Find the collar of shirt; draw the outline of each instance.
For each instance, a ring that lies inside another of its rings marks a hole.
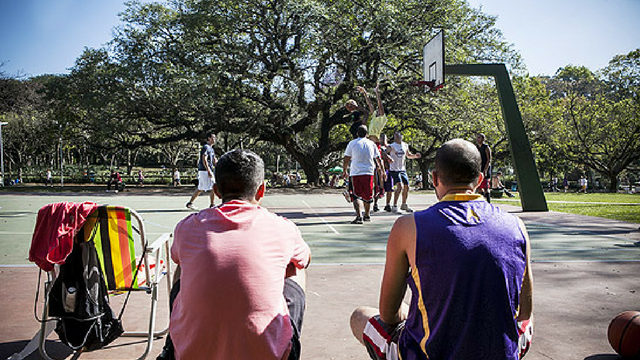
[[[443,197],[440,201],[471,201],[484,200],[484,196],[480,194],[471,194],[459,193],[457,194],[448,194]]]

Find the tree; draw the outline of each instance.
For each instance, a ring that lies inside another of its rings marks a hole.
[[[640,51],[635,51],[625,55],[614,58],[602,72],[604,78],[599,78],[593,73],[583,67],[568,66],[558,71],[551,86],[553,95],[557,98],[557,104],[562,110],[561,120],[566,126],[558,126],[559,144],[564,156],[578,164],[583,164],[608,177],[610,186],[608,191],[617,192],[618,175],[628,167],[632,162],[640,157],[640,101],[638,101],[637,81],[634,77],[640,70]]]
[[[495,20],[457,0],[442,0],[393,2],[380,0],[368,3],[355,3],[348,1],[305,0],[299,1],[175,0],[168,5],[132,3],[122,16],[126,24],[121,27],[108,50],[86,50],[71,74],[73,93],[79,108],[86,112],[79,117],[84,127],[101,135],[103,146],[130,148],[196,138],[206,130],[222,131],[244,135],[282,147],[302,166],[310,182],[315,182],[319,174],[318,167],[330,153],[343,150],[349,139],[343,103],[350,96],[354,96],[356,84],[372,87],[378,80],[386,84],[386,104],[391,112],[418,105],[409,94],[408,81],[420,77],[421,47],[440,27],[448,28],[449,56],[455,61],[467,62],[508,60],[516,64],[518,57],[501,38],[501,34],[493,27]]]

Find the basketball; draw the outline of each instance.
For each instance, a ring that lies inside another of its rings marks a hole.
[[[608,329],[608,339],[610,344],[617,353],[623,357],[627,358],[640,359],[640,312],[636,311],[626,311],[617,315],[610,323]]]

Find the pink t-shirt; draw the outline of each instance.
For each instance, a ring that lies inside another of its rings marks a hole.
[[[181,287],[171,315],[170,331],[178,360],[218,359],[281,359],[288,347],[292,334],[288,310],[283,293],[286,266],[290,263],[301,269],[306,267],[310,260],[310,250],[293,222],[274,214],[259,206],[242,201],[234,200],[217,207],[201,211],[184,219],[176,226],[171,253],[172,258],[181,268]]]

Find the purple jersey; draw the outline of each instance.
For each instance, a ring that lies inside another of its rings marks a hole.
[[[408,276],[407,281],[412,291],[411,305],[405,328],[398,341],[402,360],[427,359],[518,359],[518,337],[516,316],[526,263],[526,241],[517,218],[484,201],[446,201],[453,199],[459,200],[476,199],[476,195],[449,196],[426,210],[415,213],[416,231],[416,266]]]

